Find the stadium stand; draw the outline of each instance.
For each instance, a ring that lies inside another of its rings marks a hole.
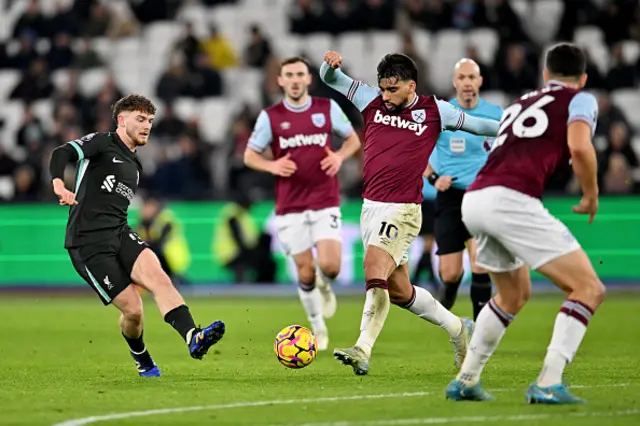
[[[180,187],[198,187],[187,196],[196,199],[227,198],[241,188],[253,187],[257,196],[270,197],[270,184],[242,167],[241,156],[258,111],[281,96],[275,82],[280,58],[303,53],[317,67],[326,49],[339,50],[344,56],[348,73],[375,84],[375,65],[389,51],[405,51],[417,60],[424,76],[419,89],[445,98],[451,95],[451,70],[456,61],[465,56],[474,58],[481,66],[486,81],[483,97],[504,106],[514,97],[539,84],[541,52],[555,40],[573,40],[588,51],[590,60],[588,88],[599,95],[600,111],[598,135],[595,142],[601,154],[603,192],[618,193],[640,192],[640,137],[640,92],[637,83],[640,73],[640,31],[637,1],[481,0],[434,1],[418,0],[214,0],[74,1],[0,0],[0,198],[4,201],[52,200],[45,165],[52,149],[73,135],[112,128],[108,106],[123,93],[136,92],[151,97],[160,107],[150,146],[139,152],[146,168],[141,187],[175,197],[184,197],[186,193],[166,187],[164,173],[182,170]],[[343,172],[345,194],[358,197],[359,176],[358,157]],[[332,97],[348,108],[343,98],[316,81],[312,93]],[[577,190],[568,179],[551,188],[561,192]],[[357,112],[350,108],[347,113],[358,123]],[[621,179],[635,184],[619,185]]]

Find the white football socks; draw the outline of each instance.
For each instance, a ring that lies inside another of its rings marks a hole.
[[[298,292],[300,300],[307,314],[308,319],[314,332],[320,330],[326,330],[326,324],[325,324],[322,312],[322,296],[319,289],[315,286],[312,290],[306,291],[298,287]]]
[[[472,336],[468,350],[460,371],[456,379],[466,386],[472,386],[478,383],[481,374],[484,367],[499,344],[506,330],[506,328],[512,321],[515,316],[505,312],[497,306],[492,298],[486,306],[482,309],[477,318],[474,332]]]
[[[390,307],[390,298],[387,288],[374,287],[367,290],[360,329],[361,333],[356,343],[357,346],[364,351],[367,356],[370,356],[373,346],[385,323]]]
[[[537,380],[538,385],[544,387],[562,383],[562,378],[565,367],[572,361],[583,339],[586,332],[588,323],[593,315],[593,311],[585,305],[576,301],[567,300],[563,304],[561,310],[557,315],[552,336],[551,341],[548,347],[542,370]]]
[[[425,289],[420,287],[414,286],[415,296],[412,301],[405,308],[423,319],[433,324],[438,325],[447,331],[452,338],[459,336],[462,329],[462,323],[459,317],[449,311],[439,302]]]

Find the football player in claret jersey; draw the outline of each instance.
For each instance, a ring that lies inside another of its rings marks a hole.
[[[462,221],[461,212],[462,199],[466,189],[473,181],[476,175],[485,162],[493,139],[460,131],[443,131],[429,160],[429,167],[426,174],[430,183],[438,189],[435,205],[435,237],[438,251],[440,275],[443,285],[439,300],[447,309],[451,309],[456,299],[458,288],[464,275],[463,262],[463,255],[466,245],[471,259],[472,279],[470,293],[475,321],[481,309],[489,300],[492,294],[491,283],[488,273],[473,262],[476,251],[474,242]],[[499,121],[502,114],[501,108],[479,97],[479,90],[482,84],[479,66],[472,60],[464,58],[455,65],[453,83],[456,90],[456,97],[449,101],[468,115],[487,118]]]
[[[525,394],[529,403],[556,404],[572,404],[584,402],[569,392],[563,383],[563,370],[573,359],[586,332],[590,319],[604,298],[605,290],[586,254],[566,226],[545,209],[541,200],[545,184],[559,168],[567,167],[570,162],[582,188],[582,200],[574,209],[575,213],[589,215],[589,223],[594,219],[598,206],[597,163],[592,138],[596,126],[598,107],[593,95],[581,91],[587,79],[585,54],[576,45],[562,43],[547,51],[543,76],[546,86],[523,96],[505,109],[499,132],[485,164],[463,198],[462,217],[467,228],[477,241],[477,264],[490,272],[498,293],[480,312],[467,356],[457,377],[447,386],[446,397],[455,400],[485,400],[493,398],[483,390],[479,380],[484,366],[498,345],[508,326],[528,300],[531,290],[530,268],[536,270],[566,292],[568,296],[556,318],[552,336],[540,375]]]
[[[363,244],[365,248],[364,267],[366,286],[366,293],[359,337],[354,347],[334,350],[335,357],[344,364],[351,366],[357,375],[367,374],[373,346],[384,325],[391,302],[444,329],[449,335],[454,346],[456,367],[462,363],[473,327],[473,320],[459,318],[447,310],[425,289],[412,285],[409,278],[407,249],[418,234],[421,224],[421,211],[423,175],[427,168],[429,157],[441,132],[446,129],[461,130],[494,137],[498,128],[498,121],[468,116],[452,105],[433,96],[418,96],[415,91],[418,71],[412,59],[402,54],[388,54],[379,63],[377,69],[379,87],[375,88],[354,80],[341,71],[342,57],[336,52],[327,52],[320,70],[321,78],[330,86],[347,96],[361,111],[365,122],[363,185],[363,204],[360,222]]]
[[[285,92],[284,100],[262,111],[259,116],[245,153],[245,164],[254,169],[271,173],[277,177],[276,190],[276,225],[278,237],[286,253],[292,257],[297,267],[299,296],[317,339],[319,351],[328,348],[328,331],[323,317],[332,317],[336,310],[336,299],[330,284],[340,272],[342,246],[340,200],[340,194],[337,174],[344,160],[360,150],[360,141],[351,124],[336,102],[329,99],[308,96],[308,90],[311,80],[309,65],[303,58],[293,57],[282,62],[278,82]],[[344,139],[342,147],[337,151],[331,149],[332,133]],[[318,254],[315,261],[312,250],[314,246]],[[273,155],[273,160],[266,155],[269,149]]]
[[[217,321],[203,329],[197,328],[191,314],[183,299],[161,267],[158,258],[148,246],[127,224],[128,208],[136,192],[142,167],[136,151],[147,143],[155,113],[155,107],[150,100],[138,95],[129,95],[117,101],[113,107],[113,117],[118,127],[114,132],[93,133],[56,148],[52,154],[50,162],[53,189],[61,204],[70,206],[65,243],[73,265],[77,272],[97,293],[104,305],[113,304],[120,312],[120,327],[141,377],[161,376],[143,341],[143,306],[141,298],[133,283],[151,292],[163,317],[184,339],[193,358],[201,359],[212,345],[222,338],[226,327],[222,321]],[[63,177],[65,167],[70,160],[78,162],[77,178],[73,192],[65,188]]]

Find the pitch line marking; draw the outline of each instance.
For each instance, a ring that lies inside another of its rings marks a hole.
[[[172,414],[210,410],[223,410],[237,408],[245,408],[260,407],[274,405],[290,405],[303,403],[320,403],[359,400],[417,397],[433,395],[437,392],[431,391],[420,391],[418,392],[412,392],[381,394],[374,394],[328,397],[260,401],[231,403],[202,406],[178,407],[174,408],[137,411],[110,414],[73,419],[54,424],[53,426],[82,426],[101,422],[147,416]],[[570,386],[573,388],[626,387],[630,384],[625,384],[595,385],[582,385]],[[340,426],[351,426],[352,423],[335,423],[317,424],[313,426],[325,425]],[[491,390],[493,392],[505,392],[519,390],[515,388],[500,388]],[[385,423],[385,425],[392,425],[395,423]],[[491,417],[487,417],[488,420],[495,420]],[[460,418],[454,421],[461,421]]]
[[[460,417],[441,417],[417,418],[371,421],[344,421],[320,423],[314,423],[296,424],[296,426],[403,426],[433,424],[468,423],[487,423],[499,421],[522,421],[541,420],[570,417],[580,418],[595,417],[614,417],[640,415],[640,409],[630,409],[626,410],[609,411],[591,412],[574,412],[558,414],[537,414],[503,415],[478,416]],[[288,425],[275,425],[278,426],[290,426]]]

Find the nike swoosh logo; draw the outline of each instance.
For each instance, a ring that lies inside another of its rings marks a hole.
[[[112,161],[114,162],[112,163],[123,163],[123,162],[122,160],[118,160],[114,157]]]

